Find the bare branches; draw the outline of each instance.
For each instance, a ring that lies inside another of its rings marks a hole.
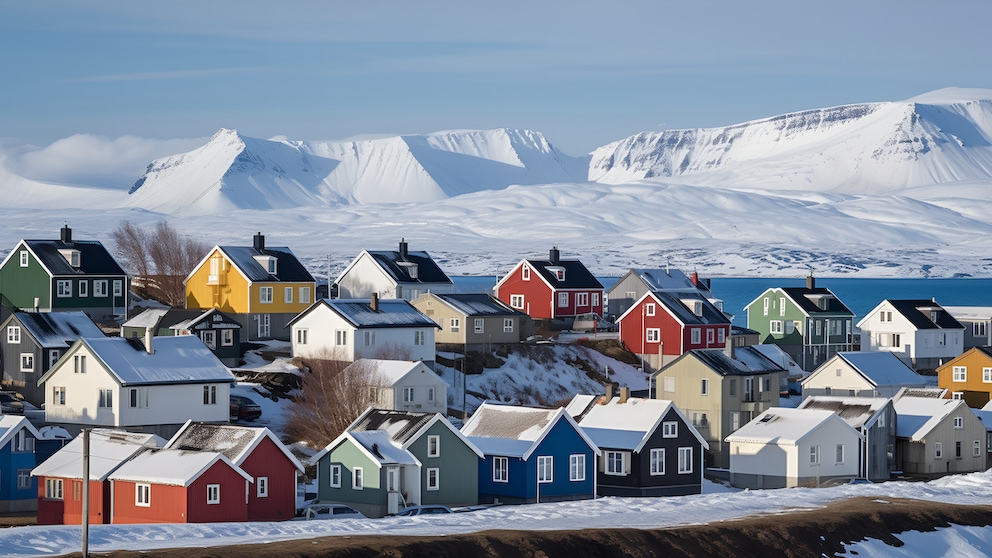
[[[185,307],[185,288],[182,282],[209,250],[210,246],[197,239],[182,235],[165,221],[157,223],[150,232],[124,220],[111,235],[114,242],[114,255],[136,279],[138,293],[157,299],[173,307]]]

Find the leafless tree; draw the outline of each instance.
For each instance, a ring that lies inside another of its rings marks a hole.
[[[147,278],[150,274],[150,258],[147,248],[149,244],[146,231],[128,221],[122,221],[111,234],[114,256],[130,275],[136,278]],[[142,295],[147,295],[144,285],[144,281],[136,281],[135,289]]]
[[[127,221],[123,221],[112,234],[115,255],[119,260],[136,279],[139,293],[161,301],[173,307],[185,307],[185,288],[183,281],[210,249],[209,245],[197,239],[181,234],[174,228],[164,221],[157,223],[150,232]]]

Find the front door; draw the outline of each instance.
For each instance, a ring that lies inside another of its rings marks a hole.
[[[258,338],[262,339],[270,337],[270,314],[258,314]]]
[[[402,496],[399,489],[399,467],[393,466],[387,468],[386,475],[387,501],[387,514],[393,515],[397,513],[401,510],[401,503],[405,504],[402,500]]]

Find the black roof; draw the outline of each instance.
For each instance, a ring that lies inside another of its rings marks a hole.
[[[732,375],[754,375],[783,372],[786,370],[752,347],[738,347],[733,349],[733,357],[728,356],[723,349],[694,349],[687,352],[685,356],[691,355],[702,362],[715,372],[723,376]]]
[[[76,241],[64,242],[60,240],[24,240],[23,242],[27,245],[45,267],[55,276],[74,275],[92,275],[123,276],[127,274],[100,241]],[[80,254],[80,267],[73,268],[59,250],[77,250]]]
[[[348,431],[365,431],[384,430],[390,433],[392,439],[402,444],[406,442],[434,417],[436,413],[422,413],[377,409],[371,409],[351,427]]]
[[[404,254],[398,251],[384,250],[386,251],[366,251],[372,258],[398,282],[405,283],[439,283],[452,284],[452,280],[444,273],[426,251],[408,251]],[[411,276],[410,271],[413,266],[416,266],[416,277]]]
[[[807,314],[820,314],[825,313],[848,314],[853,316],[853,312],[849,309],[827,288],[787,287],[780,289],[784,292]],[[827,303],[827,308],[821,308],[810,298],[826,297]]]
[[[252,246],[221,246],[219,247],[252,282],[314,282],[314,278],[288,247],[256,248]],[[267,256],[275,258],[277,262],[275,274],[271,274],[256,260],[254,256]]]
[[[911,299],[907,300],[886,300],[894,309],[909,320],[912,325],[918,329],[961,329],[965,327],[933,300],[921,299]],[[931,310],[936,310],[936,321],[931,320]]]
[[[523,312],[513,309],[500,300],[485,293],[449,293],[445,294],[431,293],[431,295],[450,305],[466,316],[527,316]]]
[[[699,292],[667,291],[653,291],[652,295],[674,314],[682,323],[689,325],[720,324],[730,324],[730,319]],[[689,305],[698,302],[701,306],[701,312],[698,316]]]
[[[596,278],[579,260],[566,260],[558,259],[554,261],[548,260],[527,259],[527,263],[535,270],[550,284],[555,288],[568,289],[603,289],[603,285]],[[560,281],[552,270],[556,267],[564,268],[564,280]]]

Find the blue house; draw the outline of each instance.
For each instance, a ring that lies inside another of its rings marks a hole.
[[[0,478],[0,513],[9,512],[32,511],[37,509],[37,480],[30,474],[37,464],[35,451],[36,443],[41,436],[37,429],[23,416],[3,415],[0,419]]]
[[[565,409],[544,409],[484,403],[463,426],[462,432],[486,456],[479,462],[479,503],[508,503],[513,504],[563,501],[596,498],[596,460],[601,452],[594,442],[582,431]]]

